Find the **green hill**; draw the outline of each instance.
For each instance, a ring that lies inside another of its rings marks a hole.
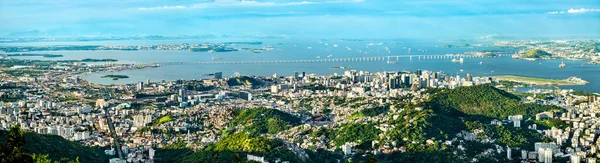
[[[550,57],[553,55],[545,51],[536,49],[531,49],[529,50],[528,50],[523,54],[522,55],[523,58],[543,58]]]
[[[205,148],[205,149],[183,158],[183,162],[246,162],[246,154],[252,154],[258,156],[263,156],[271,162],[275,161],[276,159],[280,159],[283,161],[287,161],[294,163],[305,162],[299,158],[285,147],[282,141],[271,139],[261,136],[253,136],[249,134],[241,133],[234,133],[234,134],[224,137],[216,143]]]
[[[527,104],[521,102],[519,97],[488,85],[477,85],[479,86],[462,87],[446,90],[434,95],[428,103],[428,106],[436,111],[446,112],[456,116],[473,115],[480,115],[489,118],[497,118],[502,119],[507,117],[510,115],[528,115],[530,116],[545,111],[555,109],[561,109],[558,107],[527,103]]]
[[[466,123],[479,122],[488,125],[492,119],[505,119],[510,115],[523,115],[526,117],[531,117],[538,113],[550,110],[559,110],[562,108],[551,105],[543,105],[532,103],[525,103],[521,102],[519,97],[488,85],[477,85],[479,86],[461,87],[444,90],[432,96],[426,104],[426,108],[431,109],[433,114],[427,117],[425,122],[426,126],[424,130],[429,137],[433,137],[442,138],[446,135],[453,135],[463,130],[470,128]],[[524,147],[529,147],[528,142],[534,142],[542,140],[540,134],[533,132],[527,132],[512,128],[512,127],[497,129],[492,126],[485,128],[486,133],[494,138],[499,139],[500,143],[506,145]],[[515,139],[507,139],[512,136]]]
[[[66,162],[66,160],[75,160],[78,158],[80,162],[91,163],[97,162],[100,163],[107,162],[111,157],[105,155],[103,150],[97,147],[90,147],[79,144],[79,143],[67,140],[59,136],[53,135],[40,134],[29,132],[21,132],[24,139],[21,139],[22,145],[22,152],[29,154],[41,154],[48,155],[48,159],[55,161],[59,161]],[[9,132],[0,130],[0,142],[6,143]],[[13,144],[8,146],[14,146]]]
[[[227,79],[227,84],[230,86],[239,86],[243,85],[246,86],[255,87],[261,84],[261,81],[258,80],[252,77],[244,76],[240,76],[238,77],[234,77]]]
[[[239,125],[244,126],[244,131],[254,134],[260,134],[267,133],[274,134],[300,124],[300,119],[294,116],[284,112],[278,110],[265,108],[254,108],[240,111],[230,122],[228,125],[234,127]]]

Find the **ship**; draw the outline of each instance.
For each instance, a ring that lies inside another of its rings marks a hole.
[[[387,64],[397,64],[399,62],[395,61],[387,61]]]
[[[212,57],[212,60],[222,60],[222,58]]]
[[[319,57],[321,56],[316,56],[317,59],[321,58]]]
[[[564,61],[561,61],[561,64],[559,64],[559,68],[566,68],[566,63],[565,65]]]
[[[464,59],[462,58],[458,59],[458,60],[454,58],[454,59],[451,60],[451,62],[456,62],[463,63],[464,61]]]

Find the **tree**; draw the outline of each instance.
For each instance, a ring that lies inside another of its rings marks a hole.
[[[25,144],[25,139],[19,125],[14,125],[9,131],[6,138],[6,142],[2,145],[0,152],[0,163],[12,163],[16,162],[25,163],[33,163],[34,161],[33,157],[27,153],[26,153],[22,151],[23,147]]]

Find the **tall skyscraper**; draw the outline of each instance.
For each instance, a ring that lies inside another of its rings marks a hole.
[[[409,88],[411,86],[411,82],[410,77],[409,75],[404,75],[403,79],[403,83],[406,88]]]
[[[466,76],[466,81],[472,81],[472,75],[469,73],[467,73]]]
[[[137,90],[143,90],[144,86],[144,82],[139,82],[137,85]]]
[[[297,72],[294,72],[294,78],[297,79],[299,78],[299,72],[295,71]]]
[[[417,69],[416,74],[419,76],[423,75],[422,74],[422,70],[421,69]]]
[[[185,102],[186,101],[186,97],[184,96],[186,96],[186,92],[185,88],[180,88],[179,91],[179,95],[178,93],[179,97],[183,100],[180,101]]]

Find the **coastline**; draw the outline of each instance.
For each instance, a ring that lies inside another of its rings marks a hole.
[[[516,82],[529,84],[538,85],[552,85],[565,86],[580,85],[584,85],[588,83],[588,82],[575,77],[573,77],[566,79],[559,80],[551,79],[539,78],[522,76],[510,75],[501,75],[497,76],[491,76],[494,78],[498,80],[502,80]]]

